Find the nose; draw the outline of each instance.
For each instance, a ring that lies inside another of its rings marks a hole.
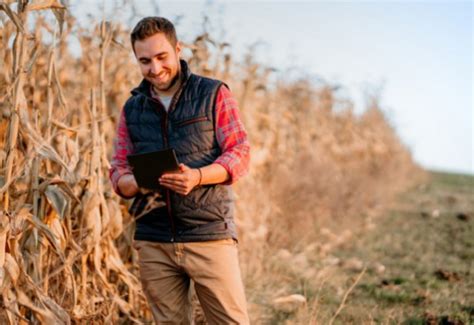
[[[154,75],[158,75],[160,73],[161,69],[161,62],[160,64],[159,60],[152,60],[151,63],[150,68],[150,72]]]

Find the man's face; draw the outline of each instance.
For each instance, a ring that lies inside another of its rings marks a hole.
[[[179,56],[181,51],[181,47],[179,41],[175,47],[169,42],[164,33],[158,33],[143,40],[138,40],[134,42],[135,55],[138,61],[143,77],[147,80],[159,91],[167,91],[174,85],[176,80],[179,76],[180,68]]]

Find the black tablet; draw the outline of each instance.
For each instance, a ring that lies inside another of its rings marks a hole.
[[[127,159],[132,169],[135,178],[139,187],[149,189],[156,189],[160,188],[158,180],[161,175],[166,172],[174,172],[179,170],[179,164],[174,149],[166,149],[164,150],[138,154],[127,155]]]

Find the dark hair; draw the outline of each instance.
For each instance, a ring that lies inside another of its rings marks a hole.
[[[154,35],[158,33],[163,33],[172,46],[176,46],[177,42],[177,38],[176,33],[174,26],[168,19],[161,17],[145,17],[138,22],[131,33],[131,42],[133,50],[135,41],[139,40],[143,40]]]

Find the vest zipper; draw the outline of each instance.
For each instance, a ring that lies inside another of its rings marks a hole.
[[[172,211],[171,207],[170,190],[166,188],[166,201],[168,214],[172,231],[172,237],[171,241],[173,242],[175,241],[176,233]],[[165,148],[168,148],[168,135],[167,128],[168,116],[167,112],[166,112],[163,107],[163,111],[162,128],[162,134],[164,141]]]
[[[181,85],[174,95],[168,108],[168,112],[166,111],[162,103],[158,101],[151,96],[150,97],[154,102],[158,103],[161,109],[163,114],[162,125],[162,136],[164,141],[164,145],[166,149],[169,147],[168,134],[168,128],[167,130],[168,122],[168,113],[172,111],[177,104],[177,100],[180,95],[186,84],[187,80],[183,80]],[[171,242],[174,242],[176,238],[176,230],[173,217],[171,204],[171,200],[170,196],[171,194],[169,189],[166,189],[166,197],[167,209],[171,227],[172,231],[172,235]]]

